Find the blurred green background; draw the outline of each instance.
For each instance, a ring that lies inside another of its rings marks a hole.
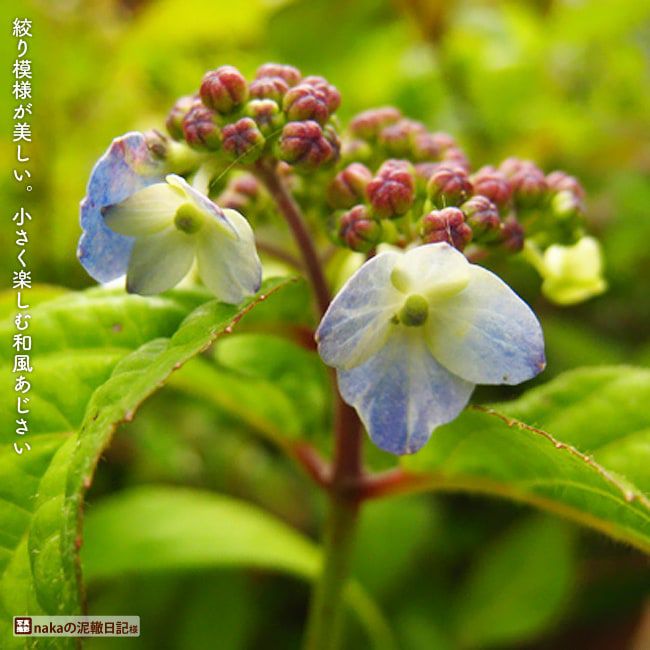
[[[294,64],[306,73],[326,76],[342,93],[341,119],[374,105],[393,104],[437,130],[448,130],[461,141],[475,167],[512,155],[533,158],[546,172],[559,167],[580,178],[587,189],[590,230],[603,240],[609,293],[575,309],[557,309],[538,297],[539,281],[528,268],[515,262],[503,270],[506,278],[540,313],[547,339],[549,368],[540,381],[579,365],[650,361],[650,3],[637,0],[530,0],[526,1],[396,0],[13,0],[1,3],[2,27],[2,169],[11,170],[11,65],[16,47],[9,26],[16,15],[33,18],[33,193],[26,195],[6,172],[0,179],[6,223],[0,231],[2,287],[8,286],[14,264],[10,214],[23,202],[32,212],[31,268],[36,281],[78,289],[92,283],[77,262],[78,209],[92,165],[116,134],[160,126],[177,96],[194,92],[205,70],[230,62],[250,76],[258,65],[269,60]],[[369,506],[363,521],[354,572],[377,598],[396,631],[401,648],[420,650],[472,647],[570,648],[629,648],[639,628],[649,576],[642,556],[573,527],[512,505],[463,496],[421,496]],[[312,535],[317,531],[323,505],[286,461],[250,435],[242,424],[170,389],[146,404],[136,422],[121,429],[99,472],[92,499],[138,483],[173,483],[205,487],[257,502]],[[294,648],[299,642],[308,593],[305,584],[264,573],[227,572],[163,574],[89,586],[89,608],[94,613],[141,614],[146,632],[134,648]],[[349,647],[364,647],[360,631],[353,628]],[[125,642],[102,641],[87,646],[106,649]]]

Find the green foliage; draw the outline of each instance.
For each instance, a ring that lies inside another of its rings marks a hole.
[[[160,297],[148,299],[95,289],[84,294],[69,294],[34,307],[31,332],[37,344],[31,357],[38,372],[34,374],[30,405],[35,415],[30,422],[29,441],[33,449],[20,458],[14,453],[13,395],[6,393],[2,401],[2,450],[0,460],[4,478],[0,515],[3,544],[0,585],[0,622],[3,636],[7,634],[10,618],[16,610],[36,614],[78,611],[79,603],[75,556],[81,539],[80,519],[83,494],[90,485],[97,461],[119,422],[131,419],[140,403],[164,383],[168,376],[188,359],[202,351],[221,334],[228,332],[258,302],[288,283],[274,279],[265,284],[260,294],[238,308],[207,300],[204,293],[175,291]],[[1,325],[7,339],[14,326],[10,318]]]
[[[459,490],[492,494],[526,502],[577,521],[646,551],[650,550],[650,502],[646,493],[650,418],[643,405],[650,399],[650,371],[628,367],[606,367],[571,371],[513,402],[496,405],[495,409],[470,409],[453,422],[436,431],[430,443],[418,454],[404,461],[404,466],[417,473],[417,480],[424,487],[441,490]],[[628,454],[631,444],[636,453]]]

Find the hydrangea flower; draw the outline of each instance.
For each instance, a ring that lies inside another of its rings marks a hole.
[[[405,253],[383,252],[365,263],[348,281],[334,299],[320,324],[316,335],[320,355],[327,364],[337,369],[339,387],[343,398],[357,410],[370,436],[379,447],[394,454],[414,453],[425,444],[436,427],[454,419],[466,405],[476,384],[516,384],[536,376],[545,366],[543,335],[540,324],[531,309],[498,277],[482,267],[470,264],[462,253],[445,243],[422,245]]]
[[[601,249],[598,241],[592,237],[585,236],[573,245],[567,246],[556,244],[551,245],[544,251],[543,256],[537,266],[543,278],[542,291],[548,298],[560,305],[570,305],[579,303],[604,292],[607,288],[607,284],[603,277],[603,266]]]
[[[255,247],[253,232],[245,218],[234,210],[220,208],[205,196],[190,186],[182,177],[172,174],[162,177],[162,167],[149,153],[141,134],[128,134],[115,140],[93,170],[88,188],[88,195],[82,203],[82,225],[84,229],[79,248],[79,258],[90,274],[105,283],[127,273],[127,291],[146,295],[162,292],[176,285],[188,272],[196,258],[200,277],[208,288],[222,301],[235,304],[258,290],[261,282],[261,265]]]

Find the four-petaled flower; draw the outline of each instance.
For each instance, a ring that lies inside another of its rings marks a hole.
[[[321,357],[329,365],[337,369],[339,387],[344,400],[356,408],[373,441],[382,449],[395,454],[414,453],[425,444],[436,427],[453,420],[466,405],[476,384],[516,384],[536,376],[545,366],[543,335],[539,322],[529,307],[498,277],[482,267],[470,264],[460,252],[444,242],[420,246],[405,253],[384,252],[366,262],[348,281],[333,301],[320,324],[316,336]]]
[[[199,274],[207,287],[222,301],[235,304],[258,290],[261,282],[261,264],[256,251],[253,233],[246,219],[234,210],[220,208],[179,176],[170,174],[163,178],[161,166],[148,152],[142,135],[130,134],[115,141],[93,170],[86,199],[82,202],[82,224],[84,231],[79,248],[79,257],[88,272],[98,280],[105,282],[127,273],[127,291],[146,295],[159,293],[176,285],[188,272],[196,258]]]

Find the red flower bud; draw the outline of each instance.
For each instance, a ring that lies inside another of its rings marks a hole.
[[[349,125],[349,129],[352,134],[363,139],[367,140],[376,138],[382,128],[399,120],[402,116],[401,112],[396,108],[392,107],[380,107],[362,112],[355,116],[351,121]]]
[[[488,232],[498,231],[500,224],[500,219],[497,207],[491,200],[484,196],[480,195],[476,195],[463,204],[461,208],[466,218],[466,221],[472,228],[475,238]]]
[[[183,133],[183,121],[186,115],[193,106],[198,100],[198,96],[188,96],[179,97],[170,111],[166,120],[166,128],[173,139],[178,140],[182,140],[184,136]]]
[[[367,252],[378,243],[382,233],[381,225],[376,221],[372,219],[366,206],[362,205],[357,205],[350,210],[344,213],[340,218],[338,235],[341,241],[354,251],[363,252]]]
[[[219,148],[221,141],[220,131],[217,125],[217,118],[216,113],[198,101],[194,105],[184,117],[182,126],[185,139],[188,144],[193,147],[199,149],[215,150]]]
[[[284,123],[284,116],[276,102],[270,99],[254,99],[247,103],[244,112],[255,121],[263,134],[267,137],[278,130]]]
[[[501,228],[501,238],[503,246],[509,251],[513,253],[521,251],[524,247],[525,233],[523,226],[517,221],[516,217],[510,215],[503,221]]]
[[[348,208],[353,206],[365,197],[365,193],[366,187],[372,178],[372,174],[369,169],[360,163],[352,163],[338,173],[330,183],[327,190],[327,199],[330,206],[334,208]]]
[[[330,114],[334,113],[339,108],[341,101],[341,95],[337,88],[331,84],[323,77],[311,75],[304,78],[301,83],[306,84],[315,88],[324,94],[326,103]]]
[[[406,213],[412,205],[414,200],[414,170],[408,162],[399,160],[388,160],[380,168],[377,175],[366,187],[366,194],[376,214],[381,218],[393,218],[398,217]]]
[[[258,198],[261,191],[261,187],[260,183],[254,175],[249,173],[244,173],[234,177],[232,181],[229,184],[229,188],[240,194],[253,199]]]
[[[541,170],[531,163],[520,167],[510,178],[513,190],[513,196],[517,204],[529,207],[538,205],[542,203],[546,197],[548,186],[544,175]]]
[[[426,132],[421,133],[416,133],[412,138],[412,156],[415,161],[432,161],[438,159],[441,153],[441,150],[433,134]]]
[[[296,68],[290,65],[286,65],[273,63],[268,63],[259,67],[256,73],[256,79],[260,79],[266,77],[274,77],[283,79],[289,88],[299,83],[301,78],[301,72]]]
[[[417,135],[422,135],[426,134],[426,128],[421,123],[408,119],[400,119],[400,120],[381,129],[379,133],[378,140],[379,144],[384,147],[387,153],[392,156],[405,158],[412,155],[412,146],[413,138]]]
[[[277,146],[279,158],[291,164],[308,169],[313,169],[333,161],[336,157],[336,149],[326,137],[320,125],[314,121],[289,122],[284,127]]]
[[[490,166],[485,166],[480,169],[473,175],[472,180],[475,193],[486,197],[498,206],[502,207],[508,204],[512,194],[512,187],[507,177],[501,172]]]
[[[423,218],[421,226],[421,236],[426,243],[432,243],[445,242],[450,244],[459,250],[462,251],[472,239],[472,229],[465,223],[464,214],[460,209],[453,207],[449,207],[441,210],[436,210],[432,211]]]
[[[226,65],[205,74],[200,88],[200,95],[203,102],[206,106],[220,113],[225,114],[230,112],[237,108],[248,99],[248,86],[245,78],[235,67]]]
[[[314,120],[318,122],[322,125],[326,122],[329,116],[329,112],[326,95],[321,90],[306,84],[302,83],[290,89],[286,94],[283,101],[283,108],[289,120],[293,121]]]
[[[285,80],[280,77],[262,77],[251,82],[249,89],[251,97],[258,99],[270,99],[281,104],[285,95],[289,89],[289,87]]]
[[[581,201],[585,198],[586,195],[584,189],[580,183],[576,178],[561,171],[554,171],[545,178],[548,186],[551,191],[556,192],[566,191],[570,192]]]
[[[464,169],[457,167],[450,167],[441,164],[438,168],[431,176],[428,183],[427,190],[429,196],[433,203],[439,208],[459,205],[468,199],[472,192],[472,185]]]
[[[222,131],[223,141],[223,149],[233,158],[239,161],[252,162],[258,158],[261,154],[264,146],[265,140],[256,123],[252,118],[245,117],[232,124],[225,126]]]
[[[462,169],[467,173],[469,173],[470,167],[469,160],[463,151],[457,146],[446,148],[442,153],[441,158],[444,164]]]

